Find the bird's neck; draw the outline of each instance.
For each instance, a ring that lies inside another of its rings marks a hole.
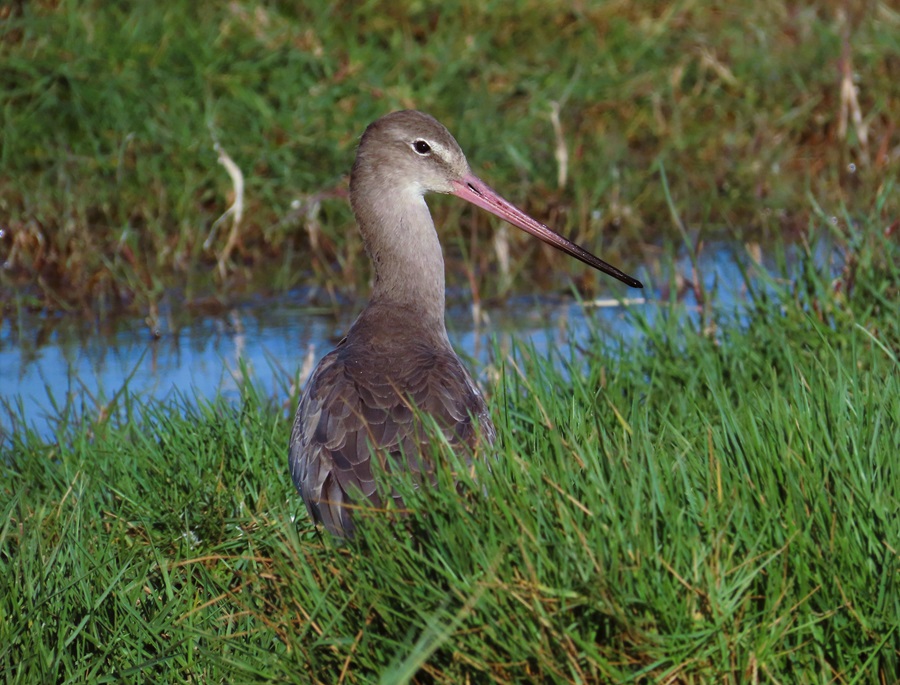
[[[421,194],[412,192],[404,194],[381,193],[369,194],[364,207],[354,202],[354,208],[367,251],[373,263],[375,276],[370,302],[371,307],[394,307],[407,311],[410,325],[424,327],[446,336],[444,319],[445,311],[445,277],[442,251],[428,206]]]

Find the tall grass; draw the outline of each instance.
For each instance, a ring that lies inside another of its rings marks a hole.
[[[401,482],[410,516],[369,515],[356,542],[342,543],[315,533],[291,484],[285,459],[289,424],[283,412],[248,386],[240,406],[184,399],[161,406],[124,393],[115,412],[62,427],[49,442],[23,430],[13,435],[0,460],[0,672],[6,682],[143,682],[460,683],[465,682],[890,683],[900,671],[900,466],[899,269],[896,243],[879,235],[873,222],[836,270],[806,259],[794,284],[772,281],[741,311],[724,311],[714,300],[706,322],[689,315],[677,301],[627,313],[644,331],[639,345],[598,337],[585,350],[556,351],[546,360],[526,346],[495,360],[502,372],[489,391],[499,434],[498,459],[480,466],[461,497],[451,485],[419,491]]]

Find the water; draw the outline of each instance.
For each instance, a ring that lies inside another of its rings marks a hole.
[[[21,321],[4,320],[0,326],[0,405],[19,407],[28,424],[48,436],[57,411],[52,406],[72,401],[86,412],[96,412],[126,386],[129,392],[143,398],[166,400],[178,395],[208,398],[220,395],[237,400],[243,371],[267,394],[285,401],[297,376],[331,348],[351,324],[359,306],[334,314],[310,311],[302,294],[290,293],[275,299],[251,300],[212,315],[197,316],[173,307],[164,312],[158,338],[143,319],[121,319],[103,326],[26,314]],[[509,350],[512,339],[533,345],[538,354],[546,354],[552,348],[565,348],[586,343],[592,329],[632,340],[637,334],[626,313],[626,307],[643,307],[651,318],[669,297],[651,286],[640,292],[611,285],[610,293],[647,298],[624,306],[613,301],[600,306],[580,304],[568,297],[533,297],[513,299],[502,307],[475,314],[470,304],[453,305],[448,312],[448,332],[458,352],[475,360],[475,367],[481,371],[491,362],[492,338],[496,338],[500,350]],[[717,303],[729,311],[745,302],[744,280],[734,255],[739,250],[733,244],[722,243],[705,247],[698,266],[706,289],[717,288]],[[7,436],[15,423],[7,411],[0,413],[0,438]],[[681,256],[676,265],[679,274],[691,275],[689,259]],[[694,308],[693,294],[689,290],[681,300],[689,314]],[[654,280],[666,287],[669,278],[657,275]],[[649,286],[647,272],[638,274]]]

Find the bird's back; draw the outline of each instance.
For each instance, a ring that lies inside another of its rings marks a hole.
[[[360,505],[380,507],[385,486],[376,484],[375,473],[405,470],[427,484],[433,481],[431,434],[420,421],[421,414],[428,414],[456,450],[470,459],[480,442],[490,446],[495,432],[480,391],[447,342],[411,324],[408,316],[393,322],[393,313],[381,312],[380,316],[362,315],[342,342],[320,361],[305,387],[294,422],[290,451],[291,475],[312,517],[334,534],[344,536],[353,533],[352,507]],[[381,469],[372,469],[371,455],[377,455]]]

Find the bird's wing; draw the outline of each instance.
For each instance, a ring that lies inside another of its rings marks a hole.
[[[384,470],[403,469],[427,478],[434,467],[426,460],[431,451],[428,432],[417,418],[416,410],[430,415],[452,445],[471,453],[479,438],[477,425],[481,424],[482,440],[493,442],[493,428],[482,396],[454,353],[428,348],[405,350],[402,363],[385,355],[362,355],[339,348],[322,359],[306,386],[298,408],[291,439],[290,460],[292,476],[311,515],[333,533],[346,536],[351,530],[350,511],[345,505],[352,502],[362,503],[361,495],[376,507],[382,504],[372,469],[371,454],[377,454]]]

